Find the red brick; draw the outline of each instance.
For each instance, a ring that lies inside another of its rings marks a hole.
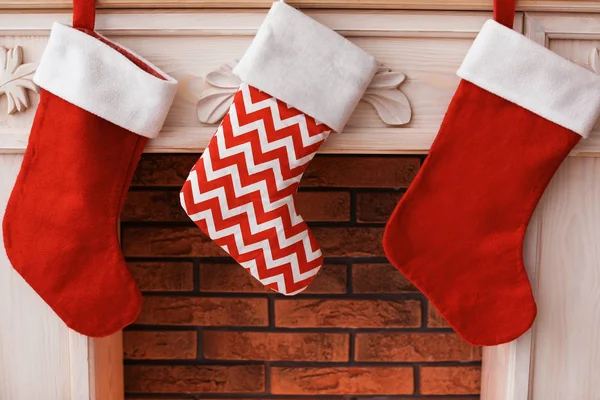
[[[335,191],[327,192],[309,192],[303,191],[298,193],[296,200],[296,205],[301,216],[307,221],[329,221],[333,222],[344,221],[349,221],[350,217],[350,194],[347,192],[339,192]]]
[[[262,332],[235,332],[205,331],[203,335],[204,341],[203,347],[205,358],[223,360],[251,360],[284,361],[342,362],[349,360],[349,334],[315,333],[284,333]]]
[[[342,187],[406,188],[414,178],[420,166],[420,161],[418,157],[406,156],[326,156],[318,155],[309,165],[301,184],[307,187],[321,186]],[[191,169],[198,159],[199,154],[169,154],[165,155],[151,154],[144,154],[136,170],[132,184],[134,186],[182,186]]]
[[[301,186],[308,187],[322,186],[331,187],[359,187],[382,188],[406,188],[413,180],[420,167],[420,161],[417,157],[395,156],[397,157],[374,156],[317,156],[310,164],[301,182]]]
[[[206,264],[202,263],[200,266],[200,292],[238,292],[261,293],[270,293],[271,291],[255,279],[242,267],[238,264]]]
[[[227,254],[196,227],[124,227],[122,238],[122,247],[125,255],[131,257],[210,257],[227,256]],[[316,227],[313,231],[326,257],[380,257],[384,256],[382,245],[383,228],[342,227],[334,228]]]
[[[352,266],[353,286],[354,293],[410,293],[419,291],[410,282],[407,278],[402,275],[392,264],[356,264]]]
[[[200,290],[204,292],[241,292],[264,293],[271,293],[272,291],[264,286],[250,275],[244,268],[237,264],[200,264]],[[345,293],[347,284],[346,265],[324,265],[315,279],[303,293]]]
[[[343,228],[315,228],[313,231],[325,257],[385,257],[382,245],[382,241],[384,228],[345,227]]]
[[[352,367],[322,368],[308,367],[304,368],[274,367],[271,371],[271,391],[275,394],[304,395],[338,394],[369,395],[381,395],[412,394],[414,390],[413,375],[413,369],[409,367]]]
[[[420,326],[421,320],[420,300],[376,300],[290,299],[282,299],[275,302],[275,322],[277,327],[311,327],[366,328],[415,327]]]
[[[141,291],[189,291],[193,290],[193,264],[190,262],[128,262],[128,267]]]
[[[214,326],[264,326],[268,324],[268,304],[267,299],[257,298],[216,298],[148,296],[144,298],[143,308],[136,322],[138,324],[167,325],[191,325]]]
[[[133,178],[132,186],[168,186],[181,187],[185,181],[191,169],[201,155],[197,154],[144,154],[141,159],[138,165]]]
[[[433,305],[429,301],[428,307],[428,311],[427,326],[431,328],[446,328],[450,326],[442,316]]]
[[[179,191],[167,190],[160,191],[130,191],[121,216],[121,221],[152,221],[157,222],[171,221],[186,222],[191,221],[183,210],[180,204]],[[297,205],[299,212],[306,221],[348,221],[350,216],[350,194],[346,192],[298,192]]]
[[[449,395],[480,394],[481,368],[477,366],[457,366],[455,367],[421,367],[421,393],[427,395]]]
[[[476,361],[481,360],[481,348],[472,346],[467,343],[454,333],[359,333],[356,337],[356,360],[364,362],[422,362],[445,361]]]
[[[306,290],[301,293],[306,294],[338,294],[347,292],[347,265],[324,265],[320,270],[314,280],[310,284]]]
[[[197,352],[197,333],[193,331],[172,332],[168,331],[124,331],[123,336],[124,359],[192,359],[196,358]]]
[[[259,393],[265,391],[265,371],[262,365],[241,366],[210,366],[206,365],[172,366],[162,365],[156,366],[128,365],[124,367],[125,379],[125,391],[131,393]]]
[[[154,257],[212,257],[227,256],[227,253],[206,236],[198,227],[124,227],[122,234],[122,248],[125,256]]]
[[[180,204],[179,191],[166,191],[130,191],[121,214],[121,221],[141,221],[145,222],[152,221],[182,221],[186,222],[190,220],[183,210]]]
[[[387,222],[392,212],[401,198],[402,194],[399,192],[375,192],[371,193],[358,193],[356,196],[356,214],[358,222]]]

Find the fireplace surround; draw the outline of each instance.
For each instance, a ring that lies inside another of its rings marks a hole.
[[[378,240],[376,231],[382,227],[381,215],[361,216],[361,202],[382,202],[381,210],[406,186],[428,150],[458,82],[455,72],[478,31],[490,14],[491,1],[479,0],[421,2],[372,0],[350,4],[337,0],[318,2],[302,0],[291,4],[311,9],[306,12],[369,51],[381,62],[380,73],[390,77],[390,86],[374,88],[358,107],[344,133],[331,136],[317,161],[312,183],[301,191],[308,204],[317,204],[313,224],[324,232],[322,242],[337,241],[332,247],[355,249],[356,253],[333,252],[326,276],[328,289],[338,291],[329,298],[320,293],[307,294],[306,302],[325,297],[327,301],[351,300],[422,301],[420,296],[401,284],[390,289],[408,291],[398,294],[361,293],[358,276],[363,268],[384,268],[385,262],[369,244]],[[220,274],[204,268],[197,255],[211,248],[177,239],[180,217],[167,194],[180,184],[182,162],[202,151],[222,115],[231,92],[230,66],[242,55],[265,14],[268,2],[240,0],[216,4],[202,0],[102,0],[97,25],[100,32],[139,52],[180,81],[179,92],[161,136],[150,143],[145,156],[123,218],[122,245],[140,279],[166,274],[159,282],[148,278],[146,319],[125,333],[126,369],[160,366],[160,354],[140,362],[139,342],[179,342],[187,358],[196,339],[196,358],[209,350],[197,346],[209,339],[186,332],[219,331],[219,319],[205,321],[194,315],[179,315],[184,321],[160,320],[160,312],[149,313],[154,303],[189,292],[197,308],[212,306],[215,298],[236,299],[236,294],[221,295],[229,285]],[[481,399],[593,399],[600,388],[592,378],[600,363],[593,351],[597,348],[600,316],[594,306],[597,295],[600,224],[599,202],[600,136],[598,127],[587,140],[581,142],[557,173],[531,221],[523,252],[540,310],[534,329],[513,343],[483,349]],[[4,255],[0,259],[0,391],[0,399],[99,400],[124,398],[123,347],[121,333],[104,339],[88,339],[68,330],[12,270]],[[526,0],[519,2],[514,29],[565,57],[599,72],[600,6],[594,1]],[[69,1],[10,0],[0,3],[0,50],[17,60],[23,71],[35,71],[53,21],[70,22]],[[9,94],[0,95],[0,197],[5,203],[18,171],[38,99],[36,92],[26,92],[25,100],[7,101]],[[446,347],[459,356],[429,361],[405,361],[420,364],[411,374],[413,387],[393,387],[386,392],[332,393],[323,396],[369,398],[381,396],[412,398],[434,395],[422,386],[428,375],[421,363],[433,362],[434,368],[451,368],[464,361],[479,375],[477,350],[465,348],[463,344],[451,342]],[[392,361],[361,361],[361,334],[375,334],[378,327],[352,327],[356,322],[339,322],[349,330],[331,340],[348,340],[348,359],[390,368],[389,376],[402,377],[406,372]],[[402,334],[452,335],[432,313],[421,301],[406,326],[390,327]],[[277,334],[278,299],[256,292],[244,282],[238,296],[248,302],[266,299],[266,314],[257,315],[261,332],[272,325]],[[160,247],[169,233],[175,235],[173,249],[191,260],[191,281],[176,277],[187,272],[167,263],[180,262]],[[310,333],[338,334],[301,315],[281,326],[282,331],[303,322]],[[329,173],[350,160],[356,171],[350,184]],[[158,196],[154,202],[166,202],[158,217],[142,209],[149,196]],[[272,398],[314,394],[299,391],[298,386],[274,390]],[[245,389],[230,396],[225,392],[213,392],[215,398],[256,398],[260,395]],[[167,393],[131,385],[127,391],[162,398],[177,391]],[[340,238],[326,229],[355,228],[360,229]],[[426,359],[436,359],[436,350],[425,347],[420,354]],[[328,362],[343,363],[347,355],[332,352]],[[180,380],[188,379],[184,371],[195,363],[185,359]],[[273,367],[280,378],[289,372],[275,362]],[[360,166],[375,161],[383,163],[370,171]],[[254,336],[230,338],[256,344]],[[467,393],[447,393],[455,396],[476,394],[477,384]],[[230,322],[231,327],[247,326],[252,321]],[[153,328],[168,335],[148,337]],[[349,195],[347,210],[331,205],[345,202]],[[5,75],[0,75],[0,90],[6,83]],[[189,393],[205,393],[199,385]],[[258,356],[243,364],[257,365]],[[399,174],[384,182],[389,171]],[[304,368],[320,367],[307,360]],[[209,357],[233,357],[214,352]],[[327,165],[332,157],[345,160]],[[420,375],[417,394],[414,374]],[[223,328],[223,335],[236,331]],[[227,358],[221,364],[236,364]],[[344,381],[338,375],[333,384]],[[364,341],[384,340],[371,337]]]

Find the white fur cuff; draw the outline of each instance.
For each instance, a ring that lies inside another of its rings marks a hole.
[[[374,75],[377,67],[375,59],[370,55],[338,34],[290,6],[282,2],[276,2],[272,6],[251,45],[233,71],[245,82],[303,112],[339,132],[342,130]]]
[[[457,73],[462,78],[480,87],[579,134],[584,138],[588,136],[600,114],[600,77],[592,72],[561,57],[555,53],[520,34],[490,19],[485,23]]]
[[[144,71],[122,54],[101,41],[78,30],[58,23],[54,23],[49,41],[42,57],[34,78],[36,84],[55,95],[87,111],[134,133],[151,138],[158,136],[177,91],[177,82],[144,59],[125,49],[124,50],[139,59],[167,80],[163,80]]]

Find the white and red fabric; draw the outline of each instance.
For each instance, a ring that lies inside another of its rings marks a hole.
[[[528,330],[535,318],[537,309],[523,261],[523,241],[532,213],[554,173],[576,144],[588,136],[600,114],[600,77],[558,55],[498,22],[491,20],[485,23],[458,71],[461,81],[428,156],[414,181],[402,198],[387,224],[383,244],[389,260],[425,294],[455,330],[467,341],[476,345],[496,345],[513,340]],[[514,17],[514,0],[496,0],[496,17],[506,25],[511,25]]]
[[[305,289],[323,265],[323,256],[315,238],[296,209],[295,197],[301,177],[322,143],[326,140],[331,130],[341,131],[378,68],[373,57],[328,28],[282,2],[275,2],[249,48],[234,70],[243,81],[226,116],[202,156],[192,170],[181,192],[181,203],[187,214],[206,234],[226,251],[255,278],[268,287],[283,294],[292,295]]]
[[[137,163],[148,140],[159,134],[177,90],[177,82],[144,59],[93,31],[95,13],[93,0],[74,0],[74,27],[55,23],[33,81],[40,87],[40,100],[21,168],[3,217],[3,238],[7,255],[14,268],[70,328],[88,336],[106,336],[122,329],[135,320],[141,308],[142,297],[125,263],[117,237],[119,216]]]

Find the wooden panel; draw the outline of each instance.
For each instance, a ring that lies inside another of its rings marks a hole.
[[[0,399],[30,399],[61,400],[72,399],[72,371],[87,370],[87,356],[82,363],[72,364],[70,348],[71,334],[64,324],[12,267],[5,254],[4,246],[0,244],[0,321],[0,395]],[[4,215],[4,211],[22,160],[21,155],[0,155],[0,220]],[[78,353],[87,355],[87,347]],[[78,342],[86,345],[87,339],[77,335],[85,340]],[[85,399],[83,396],[76,399]]]
[[[89,339],[89,370],[84,372],[89,373],[90,387],[89,397],[90,400],[122,400],[124,397],[123,354],[122,332],[118,332],[110,336],[102,338]],[[73,400],[85,399],[82,397],[72,397]]]
[[[491,10],[493,0],[293,0],[288,3],[298,7],[315,8],[399,9],[436,10]],[[228,0],[224,1],[210,0],[97,0],[98,7],[109,8],[192,8],[196,7],[213,8],[267,8],[271,6],[272,0]],[[595,0],[517,0],[517,10],[528,11],[585,11],[589,12],[600,11],[600,4]],[[3,0],[0,7],[5,9],[16,8],[24,9],[29,8],[70,8],[72,0]]]
[[[534,336],[535,345],[531,400],[596,399],[600,391],[600,380],[596,379],[600,364],[600,241],[600,180],[600,158],[571,158],[563,164],[547,191],[543,211],[543,228],[541,242],[541,262],[537,298],[539,309]]]

